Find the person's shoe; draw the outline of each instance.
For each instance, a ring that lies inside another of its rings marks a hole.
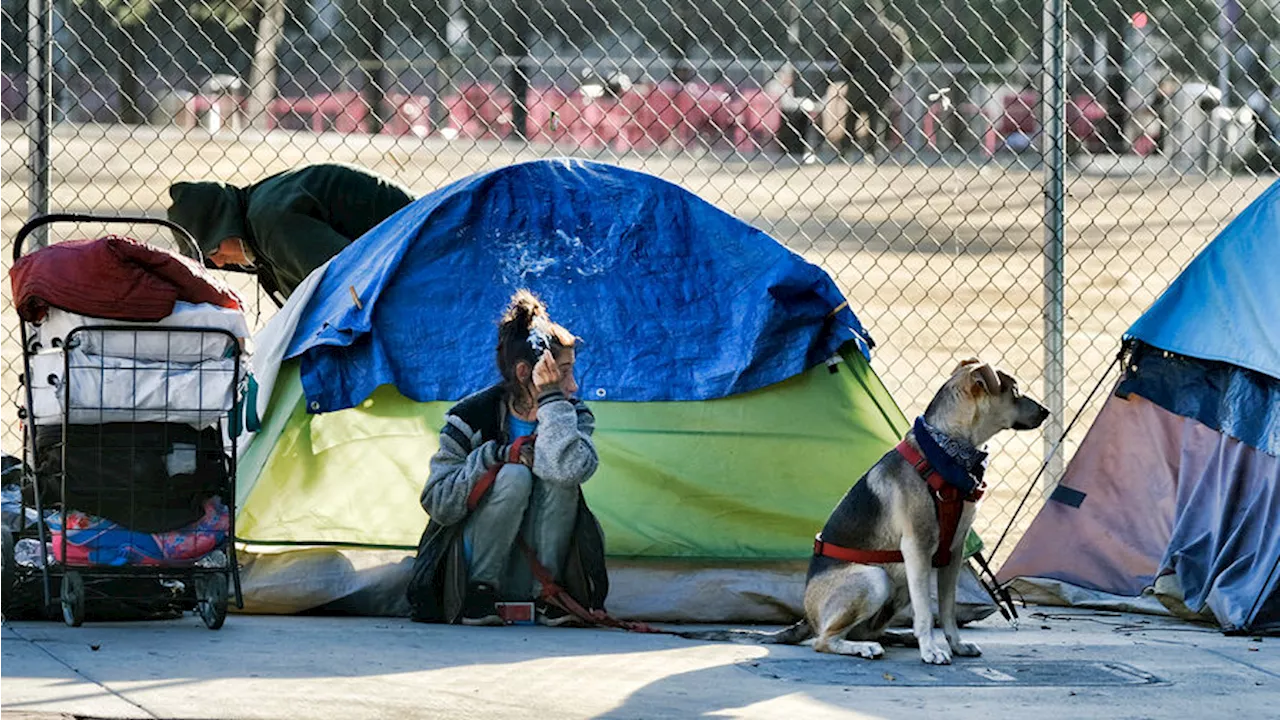
[[[484,583],[477,583],[469,586],[463,605],[461,624],[475,626],[495,626],[504,624],[496,608],[497,593],[491,585]]]
[[[537,624],[550,627],[573,626],[581,627],[582,623],[579,618],[556,605],[540,601],[536,605],[535,611]]]

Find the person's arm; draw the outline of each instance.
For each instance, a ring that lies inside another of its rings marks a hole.
[[[533,472],[539,478],[549,482],[564,485],[581,485],[593,475],[598,466],[598,455],[592,439],[594,428],[594,416],[585,403],[577,400],[570,400],[559,390],[541,393],[538,410],[538,430],[534,455]]]
[[[502,462],[501,449],[496,441],[487,441],[473,448],[475,435],[465,423],[455,416],[449,415],[440,436],[439,449],[430,462],[429,476],[420,498],[421,505],[433,520],[443,525],[452,525],[464,520],[468,512],[467,500],[477,481],[492,467]]]
[[[355,239],[345,237],[323,220],[293,207],[285,207],[255,212],[251,221],[256,242],[263,256],[255,261],[268,262],[288,294],[314,270],[346,248]]]

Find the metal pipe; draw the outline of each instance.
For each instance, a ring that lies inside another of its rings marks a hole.
[[[505,59],[509,62],[505,79],[506,88],[512,100],[511,119],[511,139],[528,140],[531,134],[528,125],[530,78],[532,69],[530,65],[531,25],[527,9],[519,2],[513,0],[509,6],[511,15],[504,20],[502,51]]]
[[[1231,67],[1233,60],[1233,52],[1236,18],[1239,14],[1240,8],[1238,0],[1222,0],[1219,6],[1218,21],[1217,76],[1217,85],[1222,95],[1222,102],[1225,106],[1234,104],[1231,94]]]
[[[1064,277],[1066,133],[1065,114],[1065,38],[1066,16],[1065,0],[1046,0],[1043,18],[1042,123],[1044,134],[1041,144],[1045,170],[1045,190],[1044,301],[1043,310],[1044,338],[1044,381],[1046,401],[1051,414],[1045,426],[1043,451],[1048,467],[1045,477],[1048,487],[1054,487],[1061,478],[1063,467],[1062,453],[1054,453],[1054,445],[1061,436],[1065,411],[1065,281]]]
[[[443,98],[455,90],[455,78],[462,68],[461,56],[469,45],[469,31],[471,23],[468,11],[464,4],[464,0],[446,0],[442,4],[445,15],[445,25],[443,34],[440,39],[440,56],[429,69],[433,90],[430,102],[430,132],[437,132],[448,125],[449,117],[449,110]],[[414,62],[406,63],[406,67],[413,68]]]
[[[50,140],[53,117],[53,84],[52,39],[53,0],[28,0],[27,117],[27,131],[28,145],[27,166],[29,175],[28,194],[28,219],[48,213],[51,187]],[[41,228],[33,238],[34,244],[39,247],[47,245],[47,229]]]

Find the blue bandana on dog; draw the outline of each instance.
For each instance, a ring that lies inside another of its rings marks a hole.
[[[985,471],[988,454],[963,441],[950,437],[927,424],[922,415],[916,419],[913,430],[916,441],[929,465],[942,476],[944,480],[967,496],[982,484]]]

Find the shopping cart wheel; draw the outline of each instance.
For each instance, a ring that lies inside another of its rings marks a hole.
[[[13,596],[13,589],[14,575],[18,570],[18,561],[13,558],[13,535],[8,529],[0,528],[0,616],[9,611],[9,603]]]
[[[221,573],[198,576],[195,581],[197,599],[197,611],[207,628],[211,630],[219,630],[225,622],[228,605],[228,586],[226,574]]]
[[[76,570],[69,570],[62,576],[60,597],[63,619],[68,626],[77,627],[82,625],[85,615],[85,586],[81,576]]]

